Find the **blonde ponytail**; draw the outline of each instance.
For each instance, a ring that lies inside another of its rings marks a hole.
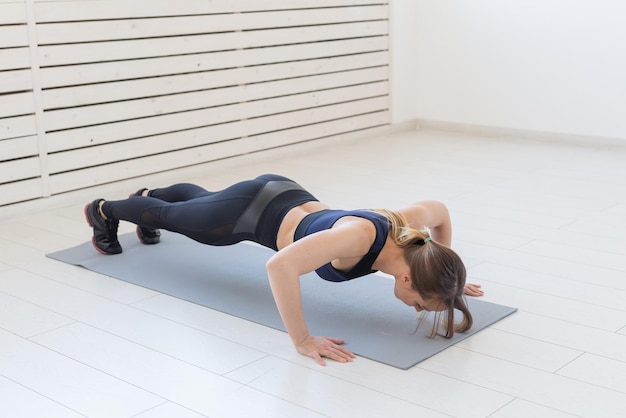
[[[424,228],[420,230],[410,227],[406,219],[402,213],[385,209],[377,209],[376,212],[381,214],[389,220],[391,228],[390,235],[395,244],[402,248],[412,245],[422,245],[431,240],[432,240],[429,228],[425,226]]]

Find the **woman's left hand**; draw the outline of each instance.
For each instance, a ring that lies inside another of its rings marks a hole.
[[[480,296],[484,295],[484,291],[481,290],[481,285],[475,284],[467,283],[464,288],[464,292],[466,295],[473,296]]]

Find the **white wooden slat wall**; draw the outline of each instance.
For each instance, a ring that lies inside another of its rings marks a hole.
[[[43,190],[37,134],[37,127],[30,58],[26,6],[25,2],[10,2],[4,0],[0,2],[0,205],[41,197]]]
[[[388,41],[388,1],[375,0],[187,0],[179,3],[168,0],[39,0],[15,1],[0,0],[0,205],[187,166],[279,146],[352,132],[389,124]]]

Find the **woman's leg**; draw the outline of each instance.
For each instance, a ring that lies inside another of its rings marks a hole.
[[[177,202],[189,200],[210,195],[212,193],[201,187],[194,184],[186,183],[180,183],[167,187],[150,190],[146,189],[141,189],[129,197],[152,197],[167,202]],[[145,226],[138,224],[136,230],[137,236],[142,243],[148,245],[153,245],[159,243],[161,235],[159,229]]]
[[[180,202],[194,199],[196,198],[208,196],[213,194],[216,192],[210,192],[200,186],[189,183],[180,183],[167,187],[148,190],[147,196],[152,197],[167,202]]]
[[[250,234],[232,234],[237,221],[261,188],[269,179],[257,179],[238,183],[218,192],[209,192],[194,185],[178,185],[156,190],[150,192],[150,197],[134,197],[126,200],[114,201],[105,201],[102,205],[102,213],[111,220],[125,220],[144,227],[153,228],[160,228],[180,233],[200,242],[213,245],[228,245],[242,240],[251,238]],[[164,199],[175,200],[170,203]]]

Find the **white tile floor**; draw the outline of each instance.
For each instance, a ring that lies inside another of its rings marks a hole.
[[[73,246],[91,238],[81,212],[84,202],[96,197],[120,198],[141,186],[156,187],[155,179],[126,182],[33,203],[0,208],[0,415],[8,417],[259,417],[443,417],[624,417],[626,411],[626,146],[586,145],[429,130],[339,141],[334,147],[322,142],[211,164],[200,177],[198,169],[169,174],[169,180],[190,180],[212,188],[265,172],[277,172],[294,178],[335,207],[397,207],[421,198],[441,199],[448,203],[454,222],[454,246],[468,263],[470,280],[483,284],[486,300],[518,307],[520,312],[405,372],[361,358],[348,365],[332,363],[323,368],[295,353],[285,334],[45,258],[47,252]],[[121,232],[132,231],[131,225],[123,225]]]

